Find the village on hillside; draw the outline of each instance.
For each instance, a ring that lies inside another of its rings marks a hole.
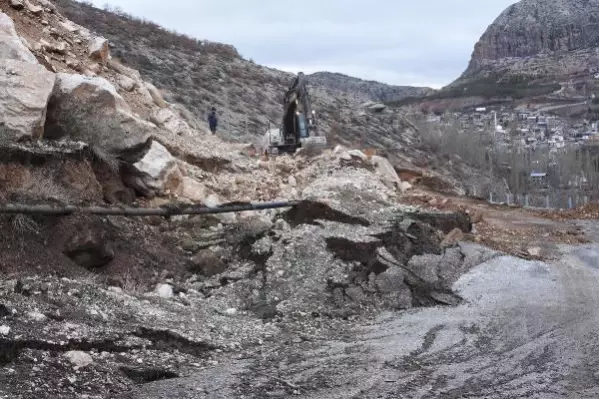
[[[502,108],[497,109],[484,107],[479,107],[460,112],[453,112],[440,115],[427,115],[427,123],[452,124],[457,122],[465,131],[475,131],[492,134],[497,145],[520,146],[526,148],[548,148],[557,150],[572,145],[578,146],[599,140],[599,122],[593,122],[585,119],[574,121],[569,118],[564,118],[547,112],[530,110],[512,111]]]

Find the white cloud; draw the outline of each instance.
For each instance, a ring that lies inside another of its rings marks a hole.
[[[474,44],[487,27],[513,0],[466,0],[422,0],[414,2],[403,0],[306,0],[293,3],[271,0],[250,1],[246,0],[179,0],[159,1],[137,0],[94,0],[97,7],[107,3],[120,7],[131,14],[152,20],[168,28],[197,37],[235,45],[244,56],[253,58],[256,62],[294,72],[298,69],[307,73],[323,69],[393,84],[416,85],[426,82],[428,87],[438,87],[449,83],[460,75],[468,63]]]

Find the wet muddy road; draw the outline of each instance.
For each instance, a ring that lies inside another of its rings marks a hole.
[[[357,398],[599,398],[599,245],[590,244],[576,247],[562,247],[560,259],[551,263],[531,262],[505,256],[495,258],[471,270],[454,285],[464,299],[462,304],[453,308],[429,308],[400,313],[385,313],[370,325],[357,327],[347,337],[322,343],[306,343],[275,350],[258,358],[230,362],[193,377],[148,384],[132,398],[274,398],[297,397],[318,399]],[[595,231],[588,231],[593,238],[599,238]]]

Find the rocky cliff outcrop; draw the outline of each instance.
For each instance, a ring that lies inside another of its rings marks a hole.
[[[595,67],[598,55],[596,50],[599,43],[599,2],[595,0],[580,1],[574,0],[523,0],[510,6],[489,26],[475,46],[469,66],[461,78],[474,78],[486,75],[518,75],[533,79],[558,81],[572,77],[584,77],[589,75]]]

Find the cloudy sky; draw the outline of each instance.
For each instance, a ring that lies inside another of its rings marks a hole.
[[[92,0],[95,5],[101,7],[107,4],[119,7],[131,14],[152,20],[164,26],[198,38],[234,44],[242,55],[262,64],[296,73],[300,71],[307,73],[324,70],[395,84],[440,87],[457,78],[466,67],[474,45],[486,28],[513,0],[297,0],[293,1],[263,0]]]

